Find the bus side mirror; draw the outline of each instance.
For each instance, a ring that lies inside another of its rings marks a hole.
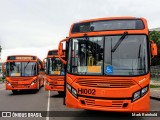
[[[151,52],[152,56],[156,56],[158,53],[156,42],[155,44],[153,40],[150,40],[151,44]]]
[[[60,43],[59,46],[59,51],[58,51],[60,56],[64,55],[63,54],[63,43]]]
[[[62,40],[61,40],[58,47],[58,56],[60,60],[61,60],[63,64],[67,64],[67,61],[66,60],[62,58],[63,54],[63,43],[61,42],[65,42],[69,39],[67,38]],[[67,48],[66,47],[66,49],[67,49]]]
[[[6,62],[2,64],[2,70],[4,74],[5,72],[5,68],[4,67],[6,64]]]
[[[46,65],[47,59],[47,58],[44,58],[43,61],[43,69],[46,74],[47,67]]]
[[[46,69],[46,68],[45,62],[46,64],[45,60],[48,58],[44,58],[43,61],[43,63],[42,64],[44,69]]]
[[[38,64],[39,70],[42,68],[40,64]]]
[[[6,74],[6,70],[5,66],[6,68],[6,63],[5,61],[2,65],[2,68],[3,78]]]

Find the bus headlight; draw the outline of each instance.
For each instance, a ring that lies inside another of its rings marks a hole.
[[[7,81],[6,80],[7,85],[11,86],[11,83]]]
[[[138,100],[136,99],[140,98],[140,91],[136,92],[135,92],[133,96],[133,101]]]
[[[132,101],[135,101],[140,98],[146,94],[148,90],[148,86],[147,86],[143,88],[138,91],[135,92],[132,97]]]
[[[149,86],[145,87],[141,90],[141,96],[142,96],[148,91],[148,87]]]
[[[38,80],[34,80],[31,84],[32,85],[34,85],[37,81]]]
[[[48,84],[50,84],[48,80],[46,80],[46,84],[50,85]]]
[[[71,88],[71,84],[70,86],[67,82],[66,86],[68,90],[73,96],[77,98],[77,93],[76,88],[75,90],[72,86]]]
[[[71,92],[71,86],[68,84],[66,85],[68,90]]]
[[[77,92],[72,86],[72,95],[76,97],[77,99]]]

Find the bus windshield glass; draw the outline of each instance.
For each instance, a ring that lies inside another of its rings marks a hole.
[[[64,65],[60,60],[59,58],[48,58],[47,62],[48,60],[47,65],[48,63],[47,67],[48,65],[48,74],[51,75],[65,75],[64,66]]]
[[[69,51],[70,55],[68,57],[68,65],[67,67],[69,72],[71,73],[83,75],[120,75],[125,76],[134,75],[132,76],[146,74],[148,71],[148,64],[147,43],[147,39],[146,35],[127,35],[114,51],[113,50],[114,47],[120,39],[122,35],[117,35],[115,36],[91,37],[77,38],[70,39],[69,47]]]
[[[9,62],[8,65],[8,72],[7,72],[9,76],[33,76],[37,75],[37,66],[36,62]]]

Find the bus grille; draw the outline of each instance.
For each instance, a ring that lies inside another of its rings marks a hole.
[[[118,108],[122,108],[123,106],[123,101],[121,100],[122,101],[118,100],[114,100],[111,102],[112,103],[108,105],[104,103],[103,105],[102,103],[100,104],[96,103],[96,101],[92,99],[85,99],[85,101],[86,105],[91,107],[95,106],[100,107],[107,107]]]
[[[134,81],[130,80],[114,80],[116,79],[111,80],[97,79],[78,79],[76,83],[82,86],[94,87],[105,88],[128,88],[134,85],[135,85]]]
[[[10,80],[13,80],[9,83],[14,84],[18,84],[18,82],[24,81],[22,82],[27,81],[29,81],[33,78],[13,78]]]
[[[50,80],[59,81],[64,81],[64,79],[59,78],[61,79],[49,78]]]
[[[10,79],[12,80],[11,84],[12,82],[15,83],[19,81],[29,81],[33,78],[14,78]]]

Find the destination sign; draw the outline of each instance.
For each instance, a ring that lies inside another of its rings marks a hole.
[[[9,55],[8,60],[36,60],[36,57],[34,56],[10,56]]]

